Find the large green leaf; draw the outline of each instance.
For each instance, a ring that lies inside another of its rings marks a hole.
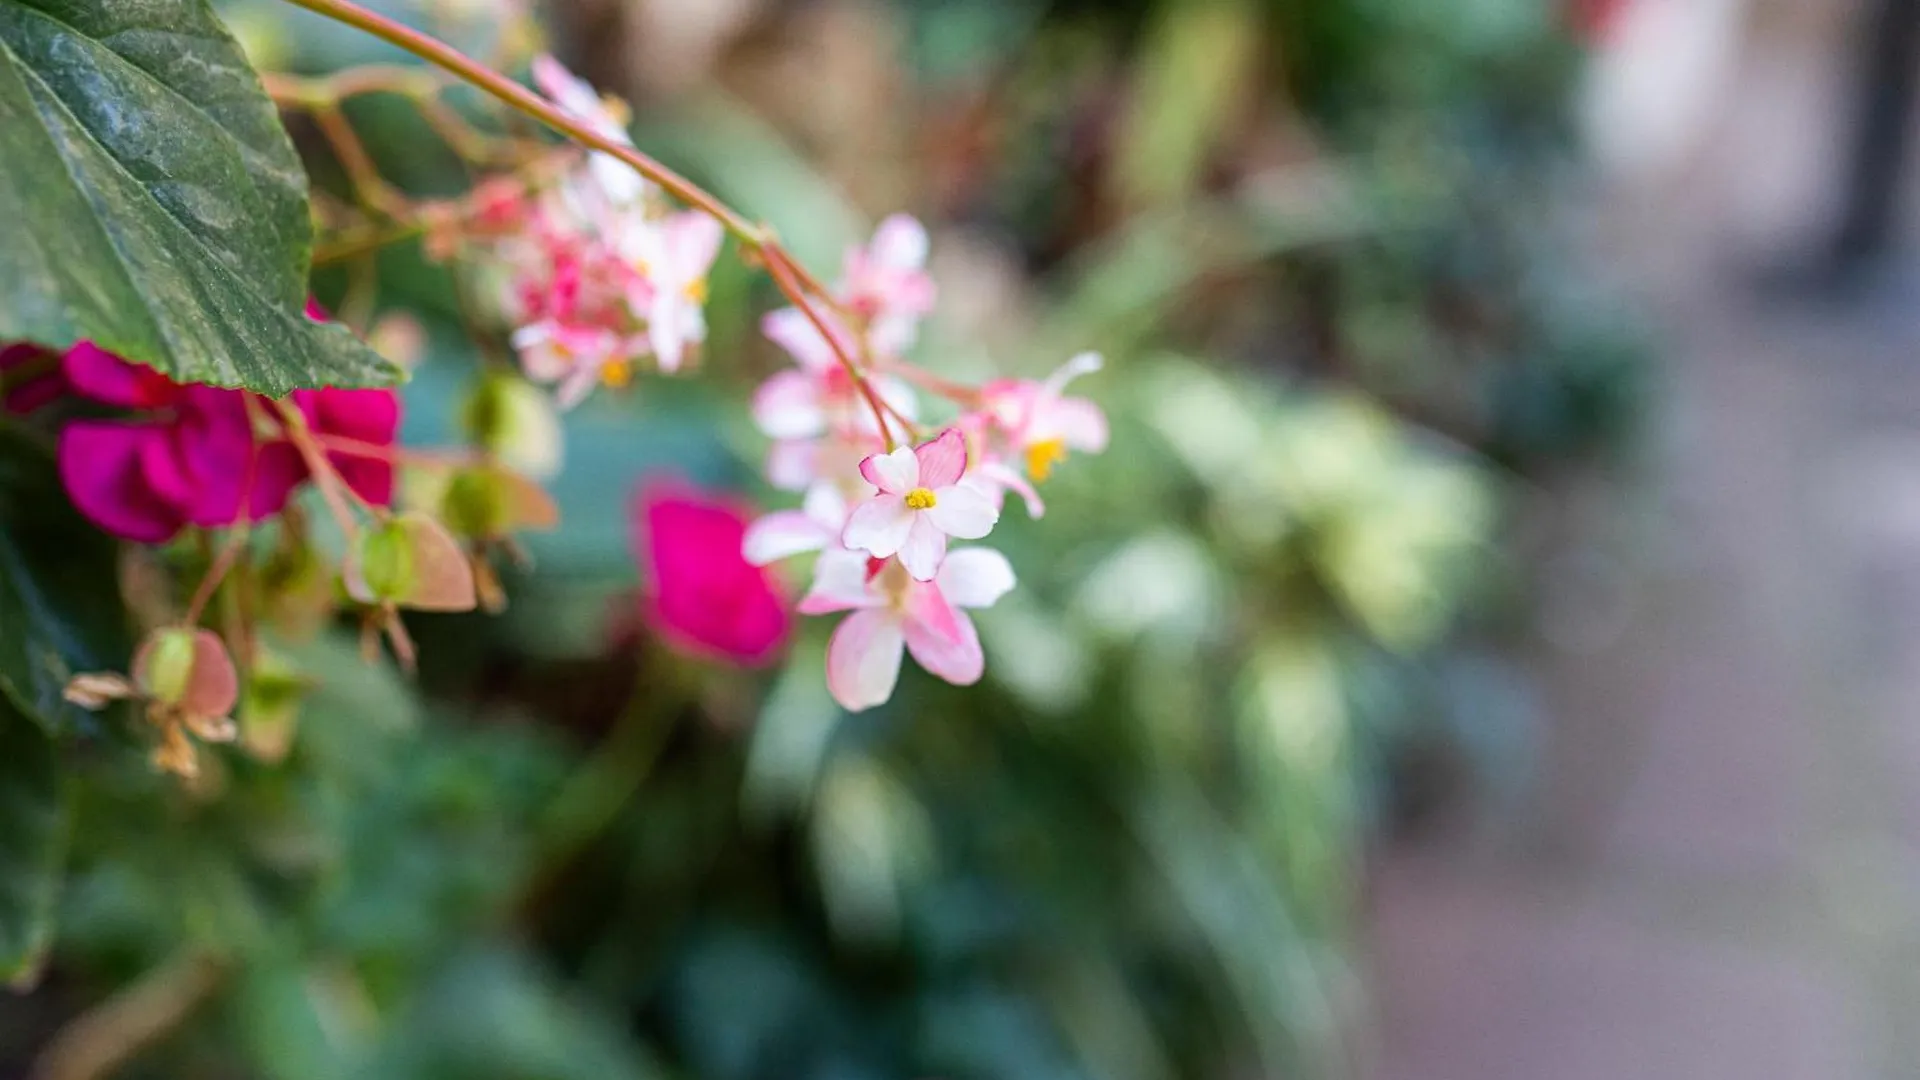
[[[185,381],[244,387],[275,395],[303,386],[384,384],[396,380],[395,370],[340,326],[310,323],[303,311],[312,240],[305,174],[258,79],[204,0],[0,0],[0,218],[8,232],[0,248],[0,339],[24,339],[59,348],[84,339]]]
[[[55,902],[68,834],[68,807],[59,778],[57,760],[50,738],[4,699],[0,697],[0,982],[14,982],[32,975],[50,942]]]
[[[51,455],[16,430],[0,422],[0,703],[8,703],[51,732],[67,732],[87,722],[87,714],[62,699],[62,690],[72,674],[85,671],[126,670],[132,641],[117,585],[115,544],[75,513],[59,483]],[[9,835],[0,830],[0,847]]]

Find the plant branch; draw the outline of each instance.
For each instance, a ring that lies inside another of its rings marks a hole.
[[[586,146],[622,161],[683,203],[713,217],[749,251],[759,256],[783,293],[813,323],[861,391],[875,415],[889,449],[894,445],[884,410],[864,373],[813,307],[810,296],[837,307],[830,291],[786,252],[768,227],[754,224],[711,193],[624,141],[607,136],[562,110],[542,96],[436,38],[346,0],[286,0],[295,5],[369,33],[455,75],[524,114]]]

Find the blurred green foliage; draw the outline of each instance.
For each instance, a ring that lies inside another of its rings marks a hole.
[[[849,718],[831,704],[820,673],[827,625],[809,624],[780,672],[744,675],[672,657],[633,627],[630,493],[654,474],[749,490],[762,444],[742,416],[745,385],[774,361],[751,328],[769,293],[738,268],[715,275],[707,375],[596,400],[567,418],[559,532],[531,539],[538,571],[513,579],[505,616],[415,619],[424,665],[417,685],[365,664],[339,634],[277,644],[286,677],[241,716],[249,742],[287,756],[209,755],[209,778],[187,791],[99,739],[82,750],[57,946],[36,994],[0,1005],[0,1072],[113,1037],[130,1043],[124,1075],[487,1080],[675,1076],[722,1080],[888,1077],[1179,1078],[1346,1073],[1358,993],[1347,953],[1365,839],[1404,798],[1403,748],[1525,706],[1513,674],[1482,649],[1489,600],[1515,587],[1505,528],[1519,473],[1535,476],[1621,448],[1645,397],[1639,344],[1578,273],[1561,202],[1569,149],[1562,119],[1574,57],[1544,6],[1519,0],[1205,0],[1120,4],[903,0],[886,14],[912,94],[866,106],[909,126],[955,111],[986,116],[980,147],[928,202],[950,227],[1009,247],[1021,303],[1005,341],[962,321],[932,326],[921,359],[972,376],[989,346],[1012,371],[1032,375],[1088,344],[1108,351],[1109,370],[1083,384],[1113,418],[1113,449],[1058,470],[1042,523],[1011,510],[995,535],[1024,586],[978,620],[990,663],[985,684],[961,691],[910,671],[890,706]],[[862,227],[842,188],[745,95],[714,92],[640,104],[640,142],[782,228],[800,254],[825,268]],[[406,245],[381,254],[379,307],[418,316],[430,343],[407,393],[407,442],[459,441],[462,403],[499,341],[470,334],[449,276]],[[353,37],[258,4],[234,6],[257,55],[308,71],[391,57]],[[416,192],[457,186],[403,117],[375,111],[354,117],[384,169]],[[0,800],[7,857],[59,858],[59,839]],[[759,32],[776,37],[810,5],[772,5]],[[351,276],[333,272],[318,287],[335,302]],[[31,772],[39,746],[0,761]]]

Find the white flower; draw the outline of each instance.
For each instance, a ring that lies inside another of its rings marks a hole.
[[[961,482],[967,463],[966,444],[958,429],[948,429],[935,439],[916,448],[902,447],[888,454],[873,455],[861,462],[860,470],[865,479],[880,491],[853,511],[841,536],[845,546],[883,559],[898,554],[907,571],[918,581],[932,581],[944,557],[948,538],[977,539],[986,536],[998,520],[998,511],[976,487]]]

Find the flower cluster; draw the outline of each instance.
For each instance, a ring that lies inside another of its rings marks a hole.
[[[499,308],[513,329],[512,342],[526,375],[535,382],[555,385],[559,405],[572,408],[602,384],[618,388],[632,383],[638,364],[649,357],[661,372],[676,373],[705,336],[706,277],[725,237],[721,224],[703,212],[670,210],[661,191],[624,162],[604,153],[595,153],[556,182],[531,192],[510,187],[488,209],[487,224],[496,235],[482,249],[483,262],[493,271]],[[601,135],[625,145],[624,108],[600,96],[546,55],[532,65],[536,84],[560,108]]]
[[[1001,553],[981,546],[949,550],[950,540],[982,540],[995,527],[1007,492],[1019,493],[1034,518],[1045,513],[1036,486],[1069,451],[1098,452],[1107,444],[1106,418],[1091,401],[1062,394],[1068,380],[1100,367],[1096,355],[1078,356],[1047,381],[997,380],[977,389],[951,385],[912,368],[902,357],[935,300],[935,286],[925,269],[929,239],[914,219],[897,215],[882,223],[869,245],[850,251],[826,312],[789,307],[767,315],[762,331],[790,355],[795,366],[769,378],[754,396],[754,418],[773,443],[766,474],[776,488],[804,493],[801,509],[774,512],[755,522],[742,540],[747,560],[763,565],[806,552],[819,552],[812,586],[798,606],[802,614],[850,613],[833,633],[828,655],[828,684],[837,702],[856,712],[890,699],[905,651],[932,674],[958,685],[970,685],[983,675],[984,654],[967,610],[989,606],[1016,584],[1013,569]],[[915,445],[896,445],[896,434],[910,441],[923,434],[915,385],[947,399],[960,415]]]
[[[203,543],[174,546],[149,563],[200,572],[182,585],[183,611],[163,597],[147,605],[151,628],[132,660],[130,674],[82,672],[68,685],[68,699],[92,709],[120,699],[141,702],[159,737],[154,762],[168,771],[191,777],[198,767],[193,741],[229,741],[237,733],[228,713],[262,667],[257,622],[297,634],[346,598],[360,612],[370,648],[384,630],[404,664],[412,651],[397,609],[466,611],[481,602],[492,579],[483,556],[512,529],[552,524],[551,504],[537,488],[484,453],[446,461],[408,457],[397,445],[400,399],[389,389],[313,389],[275,400],[248,391],[177,382],[84,341],[62,353],[20,344],[0,349],[0,403],[57,431],[57,472],[74,507],[107,534],[156,548],[191,534]],[[347,544],[337,559],[313,539],[296,495],[316,487]],[[394,509],[402,464],[441,478],[430,513]],[[239,581],[225,606],[211,603],[218,589]]]

